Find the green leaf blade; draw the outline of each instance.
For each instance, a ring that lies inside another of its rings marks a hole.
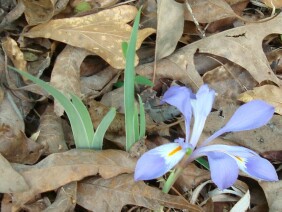
[[[141,12],[141,8],[140,8],[135,18],[131,34],[130,41],[129,41],[126,53],[125,78],[124,76],[124,97],[125,112],[126,144],[126,151],[130,151],[129,150],[134,143],[135,142],[134,121],[134,92],[135,70],[135,54],[137,38],[138,28],[140,20]]]
[[[140,120],[139,124],[140,122],[139,127],[140,127],[139,134],[139,139],[137,140],[140,140],[145,137],[146,129],[146,123],[145,112],[144,105],[140,96],[141,95],[138,95],[139,105]]]
[[[114,119],[116,114],[116,112],[115,108],[111,108],[109,111],[102,120],[98,127],[97,128],[92,142],[91,143],[91,147],[97,150],[102,150],[103,143],[103,139],[106,132],[108,128]]]
[[[85,139],[89,138],[88,137],[87,133],[85,130],[84,125],[80,117],[80,115],[69,99],[59,91],[45,82],[37,78],[26,72],[24,72],[13,67],[8,67],[12,70],[15,71],[30,80],[39,85],[54,97],[64,108],[66,113],[67,113],[73,132],[75,143],[77,148],[89,148],[89,142],[87,139],[85,143]]]

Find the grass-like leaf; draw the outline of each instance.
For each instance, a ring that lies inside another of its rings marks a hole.
[[[134,132],[135,140],[134,140],[135,142],[139,140],[139,121],[138,112],[138,108],[136,104],[134,104]]]
[[[126,59],[125,73],[124,82],[124,93],[125,99],[124,97],[125,112],[126,144],[126,151],[128,151],[135,142],[135,129],[134,125],[135,119],[134,93],[135,71],[134,67],[135,55],[138,28],[140,20],[141,8],[140,8],[136,16],[132,30],[130,40],[127,47],[124,43],[123,46],[123,52],[126,48],[126,53],[124,52]]]
[[[146,125],[145,115],[145,111],[143,103],[141,98],[139,94],[138,96],[139,104],[139,111],[140,115],[139,120],[140,120],[139,123],[140,130],[139,131],[139,137],[138,141],[139,140],[145,137]]]
[[[151,86],[152,87],[154,85],[152,81],[147,78],[143,76],[138,75],[138,76],[135,77],[135,83],[141,85]]]
[[[71,97],[72,102],[74,107],[79,111],[79,115],[83,121],[85,130],[86,130],[88,141],[92,141],[94,137],[94,129],[92,121],[88,111],[86,107],[80,99],[76,96],[72,94]],[[88,144],[91,146],[93,145]]]
[[[38,78],[37,78],[26,72],[24,72],[13,67],[8,67],[12,70],[15,71],[28,79],[32,81],[40,86],[53,96],[63,107],[69,119],[72,129],[75,142],[76,148],[93,148],[98,150],[102,149],[103,137],[110,124],[114,118],[116,113],[114,109],[111,109],[101,122],[97,129],[97,133],[94,133],[94,128],[90,116],[86,107],[80,99],[76,95],[71,95],[71,100],[58,90],[47,83]]]
[[[91,141],[91,146],[95,146],[95,149],[101,150],[102,149],[104,136],[107,130],[114,118],[116,114],[116,112],[115,108],[111,108],[107,114],[106,114],[97,128],[92,142]]]
[[[17,72],[28,79],[39,85],[49,93],[63,106],[68,117],[72,128],[75,142],[77,148],[89,148],[88,145],[89,144],[88,137],[91,133],[86,130],[89,129],[84,127],[84,121],[80,115],[80,114],[77,109],[67,97],[59,91],[47,83],[33,76],[26,72],[24,72],[13,67],[8,67],[11,69]]]

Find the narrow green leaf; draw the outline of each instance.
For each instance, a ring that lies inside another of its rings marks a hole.
[[[138,95],[139,105],[139,110],[140,116],[139,120],[140,118],[139,125],[140,128],[139,133],[139,137],[138,141],[139,140],[145,137],[146,129],[146,125],[145,112],[144,105],[140,96],[141,95]]]
[[[75,13],[83,12],[91,10],[91,6],[89,2],[81,2],[76,6],[75,6],[74,10],[75,8]]]
[[[28,79],[39,85],[53,96],[64,108],[68,116],[73,132],[75,143],[77,148],[89,148],[88,143],[89,145],[89,141],[87,141],[88,135],[84,126],[84,124],[81,118],[79,113],[73,105],[72,103],[66,96],[56,89],[40,79],[33,76],[28,73],[9,66],[11,70],[15,71]]]
[[[92,121],[88,111],[86,107],[81,100],[77,96],[72,94],[71,96],[72,102],[77,111],[78,111],[84,125],[84,127],[87,133],[88,137],[88,141],[92,141],[94,136],[94,129]]]
[[[123,81],[119,81],[115,83],[114,82],[114,87],[119,88],[124,86],[124,82]]]
[[[153,87],[152,86],[154,85],[152,81],[143,76],[138,75],[138,76],[135,77],[135,83],[141,85],[145,85]]]
[[[95,133],[93,141],[91,143],[91,147],[97,150],[102,150],[104,136],[107,130],[114,118],[116,114],[116,112],[115,108],[111,108],[107,114],[106,114],[97,128]]]
[[[135,54],[137,38],[138,28],[140,20],[141,8],[140,8],[136,16],[133,26],[130,39],[126,53],[126,59],[125,72],[124,83],[125,81],[124,88],[124,102],[125,108],[126,140],[126,152],[127,150],[128,152],[132,145],[135,141],[134,122],[134,91],[135,71],[134,66],[135,60]]]
[[[126,58],[128,46],[128,43],[124,41],[123,43],[122,41],[122,48],[123,56]]]
[[[135,141],[138,141],[139,139],[139,118],[138,109],[136,104],[134,104],[134,130],[135,134],[134,132],[135,137]]]
[[[196,159],[197,162],[208,170],[210,170],[208,161],[206,159],[202,158],[200,158]]]

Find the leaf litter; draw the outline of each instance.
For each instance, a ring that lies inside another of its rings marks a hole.
[[[167,1],[145,2],[143,15],[138,34],[137,48],[141,60],[136,59],[136,74],[152,79],[155,74],[153,91],[145,86],[136,85],[136,91],[142,95],[145,103],[147,127],[147,138],[137,143],[130,153],[125,152],[125,137],[124,116],[121,103],[123,98],[113,85],[122,79],[124,64],[121,47],[121,42],[129,40],[133,20],[142,1],[137,1],[129,3],[121,1],[96,1],[90,4],[91,10],[76,14],[75,6],[86,1],[80,0],[73,3],[64,0],[37,2],[19,1],[17,5],[3,5],[4,16],[1,16],[0,30],[9,33],[1,34],[2,46],[5,56],[1,52],[1,82],[1,87],[0,168],[2,172],[0,190],[4,194],[1,200],[1,211],[87,211],[139,211],[144,209],[157,210],[164,205],[168,210],[211,211],[219,211],[223,208],[232,211],[243,211],[251,207],[252,212],[260,208],[271,211],[282,211],[279,196],[282,183],[257,182],[242,174],[234,186],[226,191],[218,191],[210,180],[210,173],[197,163],[190,164],[178,180],[169,194],[161,193],[162,181],[142,182],[134,182],[132,174],[134,170],[137,158],[145,151],[163,143],[166,136],[170,141],[178,137],[183,137],[183,122],[178,111],[171,107],[159,103],[161,97],[167,88],[175,84],[184,84],[195,91],[205,82],[217,92],[214,110],[208,118],[201,140],[203,140],[216,130],[223,126],[239,105],[254,99],[261,99],[275,106],[276,114],[267,125],[257,130],[226,134],[214,141],[219,144],[240,145],[247,147],[271,160],[281,176],[281,157],[282,147],[280,139],[282,135],[281,102],[282,95],[281,37],[282,31],[280,26],[282,15],[271,16],[272,9],[281,7],[278,1],[262,1],[259,6],[240,0],[193,1],[189,0],[173,2]],[[27,80],[22,81],[13,73],[7,72],[6,64],[11,64],[10,60],[15,67],[33,74],[49,82],[65,94],[73,93],[83,98],[89,111],[95,129],[112,106],[116,105],[120,110],[106,134],[104,141],[104,151],[74,150],[72,134],[63,109],[60,105],[45,98],[46,94]],[[155,50],[156,61],[151,63],[153,57],[146,49]],[[91,68],[92,56],[98,57],[99,62]],[[24,13],[26,22],[18,18]],[[183,44],[182,39],[184,35],[188,38]],[[259,196],[262,201],[252,201]],[[185,30],[184,25],[192,27]],[[33,54],[31,59],[26,53]],[[260,9],[260,14],[253,12]]]

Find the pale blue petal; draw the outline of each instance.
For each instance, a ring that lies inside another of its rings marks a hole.
[[[246,159],[245,169],[242,169],[242,172],[243,171],[249,175],[257,179],[267,181],[278,181],[278,177],[274,167],[273,166],[269,161],[265,159],[258,156],[256,157],[251,157]]]
[[[239,146],[232,146],[219,144],[215,144],[213,145],[203,146],[196,149],[193,153],[193,157],[195,156],[200,157],[204,155],[208,152],[223,152],[227,153],[231,155],[236,155],[240,157],[250,157],[257,156],[259,155],[255,152],[247,148]]]
[[[198,91],[196,95],[196,99],[192,99],[191,101],[193,114],[194,116],[194,124],[190,142],[194,147],[196,146],[199,139],[203,130],[205,122],[207,117],[211,111],[214,100],[215,94],[214,90],[210,90],[207,85],[202,85]]]
[[[235,160],[231,157],[230,156],[223,153],[217,152],[210,152],[207,154],[210,168],[212,181],[216,184],[218,188],[222,190],[227,188],[233,185],[234,184],[238,177],[239,169],[237,164]]]
[[[225,126],[216,132],[201,145],[205,145],[217,137],[227,132],[234,132],[255,129],[261,127],[269,122],[269,121],[272,117],[274,113],[274,107],[261,100],[253,100],[239,107]]]
[[[204,146],[197,149],[193,152],[189,159],[189,161],[195,160],[197,158],[205,155],[209,155],[212,153],[216,155],[219,154],[219,155],[224,154],[228,157],[233,159],[237,164],[237,165],[242,171],[256,179],[268,181],[277,181],[278,177],[276,172],[272,164],[267,160],[261,157],[255,152],[247,148],[238,146],[218,145],[212,145],[208,146]]]
[[[165,102],[176,107],[184,116],[185,120],[186,136],[187,139],[190,133],[190,124],[192,113],[190,97],[193,96],[191,90],[183,86],[172,86],[165,92],[163,98],[162,97],[162,102]]]
[[[186,150],[182,148],[183,140],[184,139],[177,139],[175,143],[171,143],[162,145],[151,150],[143,154],[139,160],[137,162],[135,170],[134,178],[136,181],[141,180],[149,180],[157,178],[162,176],[175,166],[180,160],[184,157]]]

